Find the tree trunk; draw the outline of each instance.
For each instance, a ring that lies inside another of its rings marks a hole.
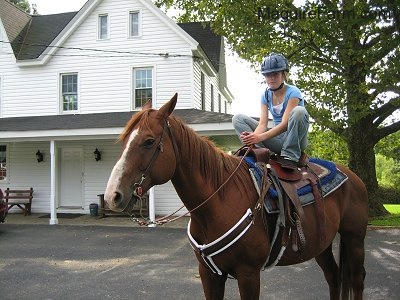
[[[356,173],[363,181],[367,188],[369,196],[369,212],[370,216],[374,216],[383,215],[387,213],[382,204],[383,199],[379,199],[377,177],[376,178],[375,160],[374,145],[366,129],[365,125],[360,122],[359,123],[349,128],[348,135],[349,165],[350,169]]]

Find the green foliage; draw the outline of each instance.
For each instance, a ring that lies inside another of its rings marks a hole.
[[[392,134],[379,141],[378,143],[375,147],[375,152],[383,155],[394,160],[398,163],[400,163],[400,131],[397,132]]]
[[[400,160],[394,160],[393,158],[389,158],[383,155],[378,153],[376,156],[376,172],[379,185],[386,187],[399,188],[400,186]]]
[[[31,9],[29,1],[25,0],[9,0],[9,2],[13,3],[13,4],[29,14],[31,11]]]
[[[398,1],[390,0],[365,0],[353,1],[331,0],[305,0],[301,7],[294,5],[295,1],[265,0],[200,0],[196,1],[178,0],[157,0],[156,4],[166,9],[173,7],[182,12],[178,21],[210,21],[215,32],[225,36],[231,48],[243,58],[248,60],[258,67],[263,57],[270,52],[281,52],[289,59],[297,79],[295,83],[306,95],[307,107],[312,117],[321,128],[328,128],[346,142],[349,153],[348,165],[362,178],[371,193],[375,193],[377,186],[374,165],[370,163],[374,158],[374,145],[384,138],[400,129],[400,118],[394,115],[400,108],[400,26]]]
[[[383,137],[400,129],[400,120],[386,126],[386,130],[378,130],[376,126],[383,123],[396,109],[400,108],[399,98],[400,66],[400,37],[394,16],[399,14],[397,5],[382,0],[370,1],[306,1],[302,7],[296,7],[292,1],[264,0],[241,1],[221,0],[217,1],[211,0],[188,1],[184,0],[159,0],[155,3],[164,8],[174,7],[182,12],[178,21],[211,21],[214,31],[225,36],[231,47],[242,57],[258,65],[266,54],[272,51],[284,53],[289,59],[292,65],[298,67],[296,84],[307,94],[308,108],[317,123],[330,129],[349,142],[349,135],[347,128],[357,125],[359,121],[368,118],[369,127],[363,128],[374,140],[373,145]],[[389,90],[393,93],[388,97]]]
[[[309,145],[306,151],[310,156],[316,157],[328,160],[345,165],[347,165],[348,156],[348,152],[345,141],[329,130],[321,130],[315,129],[309,133]]]

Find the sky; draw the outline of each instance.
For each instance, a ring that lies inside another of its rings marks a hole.
[[[260,104],[260,96],[264,87],[261,83],[263,77],[251,68],[249,63],[242,60],[235,55],[231,53],[226,52],[225,60],[226,60],[228,87],[234,96],[235,100],[232,104],[232,114],[241,113],[257,117],[259,116]],[[39,14],[53,14],[73,11],[77,11],[85,4],[86,0],[28,0],[32,4],[36,4],[37,8]]]

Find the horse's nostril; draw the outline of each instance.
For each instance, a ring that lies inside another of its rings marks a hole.
[[[117,204],[120,202],[121,202],[122,198],[122,196],[119,192],[115,192],[114,203]]]

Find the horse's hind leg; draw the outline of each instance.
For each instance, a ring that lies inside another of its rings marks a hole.
[[[355,300],[359,300],[363,299],[364,281],[366,273],[364,266],[365,253],[364,248],[364,236],[361,236],[353,234],[350,235],[342,234],[341,247],[341,261],[344,256],[342,263],[340,264],[348,264],[350,276],[351,293],[353,294]],[[343,252],[347,252],[344,254]]]
[[[222,300],[224,297],[225,288],[225,284],[227,279],[227,275],[220,275],[212,273],[210,269],[202,264],[199,264],[199,272],[202,282],[204,292],[206,300]]]
[[[327,248],[319,255],[315,258],[318,264],[323,271],[326,280],[329,286],[330,298],[332,300],[339,299],[339,290],[338,273],[339,269],[337,264],[334,258],[332,250],[332,244]]]

